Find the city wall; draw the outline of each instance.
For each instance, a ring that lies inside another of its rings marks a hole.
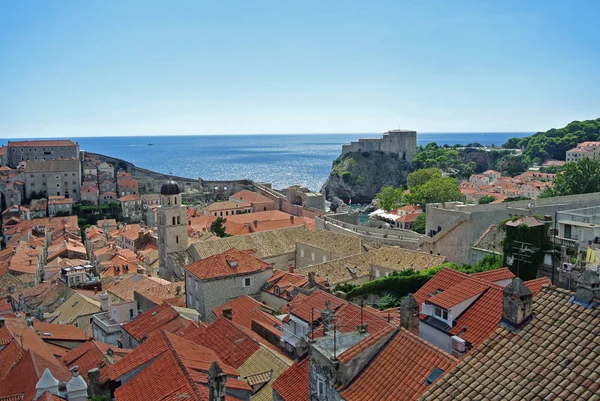
[[[427,214],[426,233],[437,232],[433,237],[425,236],[420,238],[418,245],[421,251],[434,253],[446,256],[448,260],[457,263],[474,263],[478,257],[477,252],[473,252],[471,248],[491,224],[496,224],[515,216],[538,215],[550,215],[554,220],[554,213],[558,211],[567,210],[600,205],[600,193],[588,194],[520,201],[496,204],[480,205],[463,205],[455,202],[444,204],[427,204]]]
[[[362,138],[358,140],[342,146],[342,155],[353,152],[374,152],[378,151],[386,153],[397,153],[402,160],[411,161],[416,154],[417,148],[417,135],[416,131],[397,130],[392,130],[383,134],[382,138]]]

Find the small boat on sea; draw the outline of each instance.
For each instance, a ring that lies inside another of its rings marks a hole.
[[[153,145],[153,143],[149,143],[146,145],[151,146]]]

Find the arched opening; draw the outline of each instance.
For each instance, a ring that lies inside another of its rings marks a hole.
[[[177,216],[177,223],[178,225],[181,224],[180,220],[180,216]]]
[[[179,237],[177,234],[175,238],[176,240],[177,245],[179,242]]]
[[[178,201],[177,197],[174,197],[174,204],[177,205],[178,203]]]
[[[167,200],[167,204],[170,206],[171,205],[171,201],[170,196]]]
[[[172,218],[172,225],[176,225],[176,218],[174,215]]]

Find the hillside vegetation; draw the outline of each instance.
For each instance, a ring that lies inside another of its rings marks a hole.
[[[566,156],[566,151],[574,147],[579,143],[587,141],[600,141],[600,118],[594,120],[574,121],[562,128],[555,129],[551,129],[545,132],[539,132],[531,136],[523,138],[512,138],[503,145],[504,148],[521,148],[526,162],[530,164],[540,164],[544,161],[550,159],[565,160]]]

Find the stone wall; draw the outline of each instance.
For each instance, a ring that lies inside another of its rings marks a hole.
[[[537,215],[554,217],[554,212],[600,205],[600,193],[589,194],[578,195],[484,205],[463,205],[455,203],[445,204],[433,204],[427,205],[427,215],[426,232],[441,230],[432,237],[421,237],[419,241],[419,248],[423,251],[428,251],[446,256],[448,260],[457,263],[475,263],[479,257],[478,253],[472,251],[472,247],[491,224],[497,224],[504,220],[516,216]]]

